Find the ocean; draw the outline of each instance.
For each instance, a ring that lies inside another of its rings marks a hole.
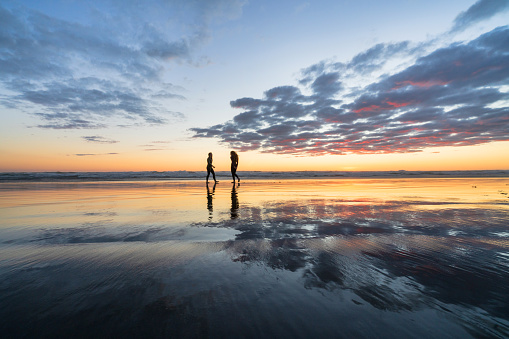
[[[479,170],[457,171],[407,171],[402,170],[398,171],[238,171],[245,179],[260,179],[321,178],[400,178],[423,177],[457,177],[461,178],[470,177],[509,177],[509,170]],[[13,181],[87,181],[154,180],[197,179],[202,179],[206,177],[206,171],[139,171],[135,172],[0,172],[0,182]],[[223,178],[231,178],[231,173],[227,171],[217,171],[216,176]]]

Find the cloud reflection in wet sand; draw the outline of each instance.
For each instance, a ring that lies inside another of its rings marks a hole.
[[[105,188],[109,199],[99,200],[97,191],[83,192],[73,199],[56,200],[42,217],[30,219],[37,227],[12,226],[22,217],[8,207],[0,238],[11,237],[0,246],[0,303],[4,306],[0,312],[0,331],[24,336],[108,336],[112,335],[210,337],[238,336],[323,337],[392,337],[396,336],[503,337],[509,334],[509,240],[506,234],[509,217],[509,205],[497,192],[508,180],[488,180],[481,183],[482,192],[464,188],[470,182],[466,179],[447,184],[420,180],[363,182],[363,187],[350,188],[347,181],[298,185],[299,181],[270,186],[259,183],[244,183],[239,187],[226,185],[207,190],[200,184],[179,184],[177,193],[172,185],[151,187],[150,191],[134,187],[122,192]],[[423,187],[430,183],[438,187],[430,190]],[[65,221],[54,219],[55,213]],[[192,205],[179,205],[183,200]]]

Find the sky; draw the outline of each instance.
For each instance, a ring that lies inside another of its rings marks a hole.
[[[239,171],[333,170],[344,171],[402,170],[478,170],[509,169],[509,0],[390,0],[271,1],[223,0],[121,0],[82,1],[74,0],[2,0],[0,8],[0,171],[152,171],[205,170],[207,154],[213,152],[216,170],[229,170],[231,149],[239,153]]]

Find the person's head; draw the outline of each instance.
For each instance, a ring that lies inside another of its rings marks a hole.
[[[212,157],[212,153],[210,152],[209,151],[208,155],[211,159]]]
[[[230,154],[232,155],[236,155],[236,152],[235,151],[231,151]]]

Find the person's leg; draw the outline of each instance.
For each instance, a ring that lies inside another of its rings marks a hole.
[[[210,170],[208,168],[207,170],[207,174],[206,181],[208,182],[210,174]]]
[[[213,169],[211,169],[211,171],[213,178],[215,182],[217,181],[215,175],[215,173]]]
[[[232,173],[233,181],[235,181],[235,177],[237,178],[240,183],[240,179],[236,173],[237,169],[237,167],[236,166],[232,166]]]

